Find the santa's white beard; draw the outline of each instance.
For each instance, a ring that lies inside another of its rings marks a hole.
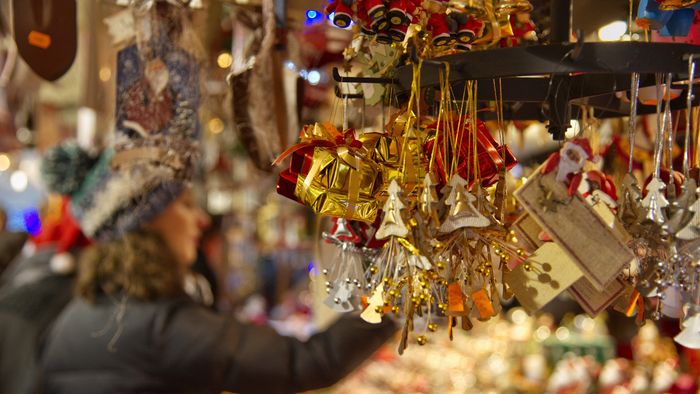
[[[558,167],[556,178],[557,181],[562,182],[566,181],[568,179],[568,175],[574,173],[579,172],[583,167],[583,162],[575,161],[571,159],[564,153],[560,157],[560,161]]]

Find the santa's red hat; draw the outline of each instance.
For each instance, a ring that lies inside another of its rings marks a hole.
[[[588,140],[583,138],[576,138],[571,140],[566,144],[573,144],[581,148],[581,149],[586,155],[587,160],[593,161],[594,157],[592,149]]]

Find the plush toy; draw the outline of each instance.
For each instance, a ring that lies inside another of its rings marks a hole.
[[[449,44],[452,38],[448,20],[446,13],[431,13],[428,22],[428,28],[432,34],[432,41],[433,45],[440,47],[445,46]]]
[[[360,28],[361,33],[370,36],[377,34],[373,27],[366,10],[363,2],[358,2],[357,7],[356,22]]]
[[[407,0],[389,0],[388,5],[387,18],[390,24],[395,26],[404,25],[409,23],[410,19],[408,11],[408,3],[411,3]]]
[[[483,27],[483,23],[475,18],[475,17],[459,11],[452,10],[448,15],[448,17],[455,22],[451,27],[453,37],[458,44],[468,44],[472,42],[480,32]]]
[[[500,43],[500,47],[514,47],[522,45],[525,43],[536,43],[537,41],[536,27],[530,18],[530,14],[526,13],[511,14],[509,19],[513,33],[512,37],[503,38]]]
[[[393,40],[389,32],[387,31],[381,31],[377,33],[376,39],[378,43],[385,44],[390,44],[394,41]]]
[[[333,22],[335,26],[342,28],[348,27],[352,23],[354,15],[352,9],[352,0],[334,0],[336,1],[329,2],[324,10],[327,15],[333,14]]]
[[[403,41],[406,35],[407,31],[407,27],[404,23],[400,25],[392,25],[389,30],[388,33],[391,38],[394,42],[399,42]]]
[[[682,2],[681,7],[689,6],[691,8],[673,8],[668,5],[672,2],[653,0],[641,0],[638,9],[636,23],[639,27],[645,30],[657,30],[661,36],[687,36],[694,21],[695,10],[700,10],[700,4],[696,1],[690,1]]]
[[[679,9],[693,6],[700,3],[700,0],[656,0],[659,6],[659,9],[668,11],[671,10],[675,10]]]
[[[378,21],[386,19],[386,8],[384,2],[381,0],[361,0],[367,12],[367,14],[374,25]]]

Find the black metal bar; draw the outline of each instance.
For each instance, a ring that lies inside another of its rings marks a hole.
[[[583,105],[594,108],[598,111],[604,111],[610,114],[610,116],[628,116],[630,112],[630,103],[619,99],[613,94],[603,94],[605,95],[593,96],[572,100],[572,104],[577,105]],[[671,110],[681,110],[687,108],[686,98],[687,90],[685,90],[675,99],[671,100]],[[639,102],[637,113],[640,115],[656,113],[656,105],[644,105]],[[698,106],[700,103],[700,97],[693,97],[692,106]]]
[[[593,42],[582,44],[579,57],[574,61],[568,56],[577,45],[571,43],[509,48],[501,48],[482,51],[466,52],[433,59],[434,62],[447,62],[450,66],[450,83],[468,80],[503,78],[522,76],[539,76],[556,74],[567,75],[574,73],[627,74],[634,72],[649,74],[660,72],[687,73],[687,60],[683,60],[684,55],[692,53],[700,55],[700,46],[685,44],[629,42]],[[398,68],[397,73],[398,85],[396,93],[400,94],[410,90],[412,79],[412,66],[406,65]],[[421,87],[439,86],[439,76],[433,70],[427,69],[421,75]]]
[[[339,72],[337,67],[333,67],[332,74],[335,81],[339,83],[364,83],[387,84],[393,84],[397,82],[397,80],[393,78],[371,77],[353,77],[341,76]]]
[[[550,0],[550,43],[565,43],[569,42],[571,36],[572,16],[572,0]]]

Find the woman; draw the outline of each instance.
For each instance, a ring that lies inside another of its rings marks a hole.
[[[242,324],[231,317],[218,315],[188,297],[183,290],[184,279],[196,256],[196,248],[206,217],[195,204],[189,184],[197,157],[199,82],[196,60],[176,40],[181,29],[173,29],[173,16],[162,1],[147,16],[152,22],[137,25],[154,30],[141,36],[149,38],[118,52],[116,134],[114,147],[95,157],[71,142],[49,151],[41,168],[48,188],[71,197],[71,212],[86,235],[97,241],[84,255],[79,264],[77,294],[58,319],[46,343],[42,364],[41,391],[48,393],[216,393],[225,390],[243,393],[276,393],[297,392],[331,385],[355,368],[395,332],[393,322],[371,325],[354,316],[346,316],[304,343],[275,333],[271,328]]]
[[[190,190],[186,189],[159,214],[140,230],[113,241],[96,245],[82,260],[77,289],[79,297],[70,304],[56,323],[44,354],[44,377],[42,391],[49,393],[111,393],[217,393],[223,390],[245,393],[277,393],[302,391],[331,385],[348,373],[380,346],[395,331],[392,324],[371,325],[356,317],[344,317],[322,333],[318,334],[305,343],[278,335],[271,328],[244,325],[229,317],[219,316],[188,298],[181,289],[183,277],[196,256],[196,247],[205,216],[195,204]]]

